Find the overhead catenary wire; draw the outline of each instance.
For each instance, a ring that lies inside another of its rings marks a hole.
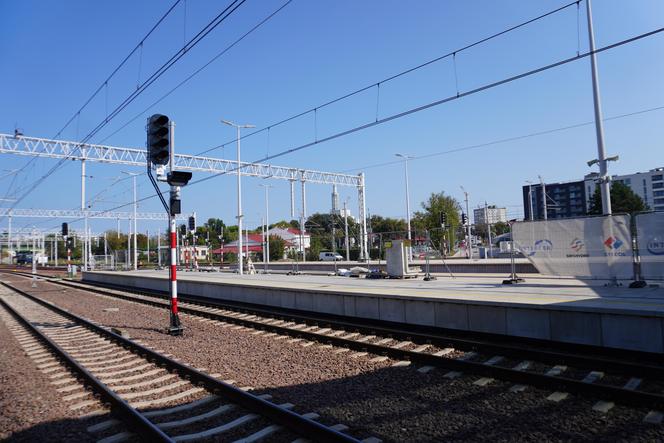
[[[57,133],[53,138],[54,139],[58,138],[62,133],[71,123],[90,103],[117,73],[140,48],[142,56],[142,48],[144,43],[150,36],[170,14],[180,2],[182,0],[176,0],[171,6],[158,20],[147,33],[139,42],[125,57],[120,63],[102,83],[98,87],[84,103],[70,118],[65,124]],[[139,77],[140,75],[140,66],[139,68]]]
[[[497,81],[493,82],[453,96],[442,99],[384,118],[380,120],[349,129],[317,141],[308,143],[294,148],[287,149],[276,154],[268,156],[251,163],[259,163],[274,158],[286,155],[356,132],[437,106],[472,95],[558,67],[580,60],[593,54],[604,52],[664,32],[664,26],[654,30],[631,37],[573,57],[564,59]],[[211,175],[189,183],[190,186],[205,182],[214,178],[237,171],[237,167],[223,172]],[[659,107],[641,110],[619,116],[614,116],[609,119],[616,119],[664,109],[664,105]],[[587,125],[587,121],[565,127],[542,131],[540,135]],[[137,201],[144,201],[155,197],[159,194],[151,194]],[[128,203],[106,210],[111,211],[133,204]],[[519,137],[534,136],[533,134]]]
[[[349,98],[373,88],[379,88],[381,84],[384,84],[415,71],[450,57],[456,58],[456,55],[477,46],[521,28],[555,14],[573,6],[578,4],[582,0],[577,0],[552,10],[488,36],[415,66],[407,69],[374,83],[365,86],[319,105],[296,114],[260,129],[253,131],[241,136],[240,139],[245,139],[313,112]],[[219,145],[211,147],[195,155],[202,155],[223,147],[228,144],[237,141],[234,139]]]
[[[411,160],[420,160],[449,154],[459,152],[477,149],[489,146],[511,142],[574,129],[595,124],[594,120],[575,124],[554,128],[511,137],[504,138],[482,143],[463,146],[421,155],[414,155]],[[621,114],[602,119],[604,121],[609,121],[660,110],[664,110],[664,106],[658,106],[633,112]],[[344,170],[340,171],[343,173],[358,171],[363,171],[369,169],[402,163],[402,160],[393,160],[385,162],[377,163]]]
[[[170,14],[175,8],[181,0],[176,0],[171,6],[157,21],[139,42],[125,57],[96,89],[76,112],[74,112],[64,125],[55,135],[52,139],[57,139],[76,118],[76,137],[78,140],[79,134],[79,126],[81,113],[103,89],[105,92],[105,115],[108,116],[108,83],[131,58],[140,47],[139,72],[139,82],[140,80],[140,73],[142,61],[142,55],[143,44]],[[21,168],[19,172],[24,170],[38,159],[34,157],[27,161],[25,165]]]
[[[212,20],[182,48],[150,76],[137,90],[133,92],[104,119],[86,136],[79,143],[78,149],[96,134],[152,84],[166,72],[189,51],[242,5],[247,0],[233,0],[230,4],[223,9],[221,13]],[[10,209],[12,209],[19,203],[47,178],[55,172],[70,156],[66,156],[61,159],[34,183],[14,203]]]
[[[241,36],[223,49],[203,65],[192,73],[170,90],[126,122],[117,129],[99,141],[99,143],[103,143],[124,129],[146,113],[155,106],[160,103],[169,96],[221,57],[247,37],[261,27],[280,12],[294,0],[288,0],[251,28]]]

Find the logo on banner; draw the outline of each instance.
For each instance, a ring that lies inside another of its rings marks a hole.
[[[551,241],[547,239],[536,240],[532,247],[526,247],[524,248],[528,256],[534,256],[537,252],[541,251],[545,251],[549,252],[553,249],[553,245]]]
[[[570,248],[574,253],[566,254],[566,257],[571,258],[579,257],[581,258],[590,256],[586,253],[580,253],[585,247],[585,243],[583,239],[575,238],[570,244]]]
[[[609,250],[609,252],[605,252],[605,256],[623,256],[627,254],[623,251],[621,249],[624,244],[624,242],[615,236],[610,236],[605,239],[604,243],[605,247]]]
[[[647,251],[654,255],[664,255],[664,240],[661,240],[655,237],[647,243]]]

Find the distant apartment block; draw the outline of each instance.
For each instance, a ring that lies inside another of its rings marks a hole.
[[[536,220],[544,218],[544,208],[543,189],[545,189],[546,195],[546,201],[547,219],[569,218],[582,216],[587,214],[587,199],[584,185],[584,181],[549,183],[543,186],[540,184],[535,184],[523,186],[524,218],[527,220]]]
[[[631,188],[633,192],[641,197],[646,204],[651,210],[664,211],[664,167],[659,167],[646,172],[638,172],[633,174],[612,176],[612,182],[621,182]],[[596,187],[595,181],[598,175],[597,173],[585,175],[585,182],[586,192],[589,203],[595,191]]]
[[[542,191],[543,187],[546,191],[546,207],[548,219],[577,217],[588,214],[597,185],[596,181],[598,177],[598,173],[592,173],[585,176],[583,180],[566,182],[526,185],[522,187],[525,219],[531,219],[536,220],[544,218],[544,203]],[[664,166],[648,171],[625,175],[615,175],[611,177],[613,182],[621,182],[631,188],[634,193],[640,196],[651,210],[664,211]]]
[[[481,225],[486,224],[488,218],[488,223],[493,224],[500,222],[507,222],[506,208],[499,208],[494,206],[490,206],[486,208],[478,208],[473,210],[474,222],[477,225]]]

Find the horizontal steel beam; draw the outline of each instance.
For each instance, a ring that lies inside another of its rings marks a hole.
[[[77,160],[146,167],[146,149],[140,149],[78,143],[78,142],[9,135],[0,133],[0,153],[28,156],[60,159],[64,158]],[[360,187],[363,183],[359,175],[342,174],[257,163],[241,162],[240,169],[242,175],[255,177],[299,181],[313,183]],[[214,174],[224,174],[236,171],[238,162],[230,160],[208,157],[180,154],[175,154],[175,169],[196,172],[202,172]]]
[[[53,209],[20,209],[0,208],[0,217],[31,218],[61,218],[65,219],[74,218],[86,218],[86,214],[89,219],[133,219],[133,212],[103,211],[92,211]],[[158,212],[154,213],[146,212],[136,212],[136,220],[145,220],[168,221],[168,215],[164,212]],[[183,221],[188,217],[183,215],[178,215],[175,219]]]

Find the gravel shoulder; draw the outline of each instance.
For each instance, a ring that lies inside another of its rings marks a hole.
[[[344,423],[353,435],[359,437],[375,436],[385,441],[617,441],[664,441],[664,426],[647,424],[642,421],[648,410],[615,406],[607,415],[593,411],[592,406],[598,399],[570,397],[559,404],[546,399],[550,392],[529,387],[522,393],[509,392],[510,383],[495,381],[484,387],[473,384],[480,377],[469,375],[453,380],[445,379],[443,368],[420,374],[417,367],[392,367],[395,361],[371,362],[372,355],[351,359],[352,351],[339,354],[318,344],[306,347],[285,339],[253,334],[253,330],[222,326],[217,323],[200,321],[188,316],[181,317],[186,329],[184,337],[174,338],[164,333],[169,314],[161,309],[94,295],[41,282],[35,291],[26,280],[15,277],[12,281],[25,290],[99,323],[125,330],[130,336],[207,372],[221,374],[221,378],[235,380],[237,386],[253,386],[256,391],[272,394],[273,401],[294,403],[298,412],[318,412],[325,424]],[[104,311],[115,307],[118,311]]]

